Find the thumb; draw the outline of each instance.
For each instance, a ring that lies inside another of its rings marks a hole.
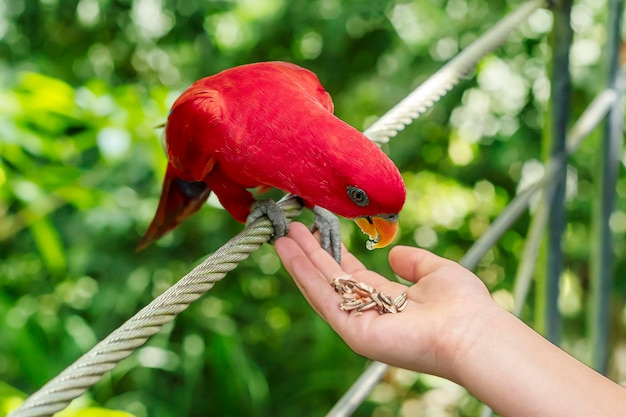
[[[433,273],[443,267],[448,266],[453,262],[444,258],[438,256],[426,250],[407,246],[396,246],[391,251],[389,255],[389,261],[390,265],[396,274],[409,281],[417,283],[422,278]]]

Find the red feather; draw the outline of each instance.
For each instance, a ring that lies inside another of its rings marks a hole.
[[[166,124],[166,140],[169,163],[157,214],[140,246],[144,247],[174,227],[199,208],[198,198],[208,198],[208,192],[195,198],[181,198],[180,192],[170,190],[178,185],[173,179],[204,183],[215,193],[226,210],[238,221],[245,222],[254,199],[248,188],[277,188],[300,196],[308,206],[320,206],[347,218],[383,215],[398,215],[404,203],[406,191],[399,171],[390,159],[373,143],[361,133],[333,115],[333,101],[313,73],[295,65],[281,62],[267,62],[236,67],[195,82],[174,103]],[[361,207],[349,198],[347,187],[357,187],[366,192],[370,203]]]

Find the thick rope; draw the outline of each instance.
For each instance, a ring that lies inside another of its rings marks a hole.
[[[17,409],[7,417],[21,417],[50,416],[66,407],[71,401],[84,393],[88,388],[96,383],[108,372],[161,329],[163,325],[172,321],[176,316],[213,287],[215,283],[219,281],[271,237],[273,233],[272,223],[266,217],[256,220],[163,293],[58,375],[33,394]],[[302,207],[298,199],[291,197],[279,202],[287,217],[292,218],[299,214]]]

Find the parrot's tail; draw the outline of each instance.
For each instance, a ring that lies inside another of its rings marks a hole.
[[[141,251],[168,232],[175,228],[186,218],[198,211],[209,197],[211,190],[205,182],[195,182],[185,181],[177,178],[169,165],[168,166],[164,180],[160,199],[156,214],[144,236],[137,247],[137,251]]]

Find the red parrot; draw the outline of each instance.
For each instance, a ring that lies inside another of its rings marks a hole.
[[[356,129],[334,116],[332,100],[314,73],[293,64],[282,62],[263,62],[235,67],[199,80],[191,85],[173,104],[165,128],[168,163],[157,213],[137,249],[142,249],[172,229],[202,206],[212,191],[224,207],[237,221],[245,223],[256,200],[248,189],[277,188],[300,197],[306,206],[322,217],[325,209],[335,214],[354,220],[369,238],[368,248],[383,247],[392,242],[398,230],[398,215],[405,201],[406,189],[398,168],[376,145]],[[340,239],[332,244],[335,249],[339,248]]]

